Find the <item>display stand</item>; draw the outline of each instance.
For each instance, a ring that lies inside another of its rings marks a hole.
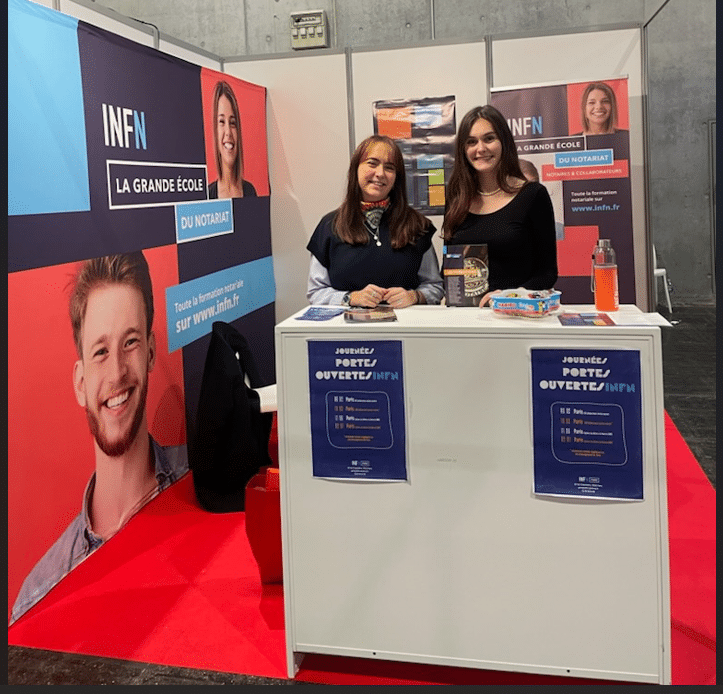
[[[394,323],[346,324],[341,316],[318,322],[296,319],[304,310],[276,326],[276,340],[286,636],[289,677],[293,677],[305,653],[311,653],[634,682],[670,684],[670,613],[662,362],[659,316],[625,305],[614,316],[616,326],[562,326],[555,315],[534,319],[499,317],[488,309],[421,306],[400,310]],[[639,353],[643,499],[637,500],[543,496],[534,493],[531,350],[544,349],[627,350]],[[327,479],[314,476],[310,406],[309,342],[400,340],[402,349],[407,478],[406,482]],[[592,311],[590,306],[566,306],[566,310]]]

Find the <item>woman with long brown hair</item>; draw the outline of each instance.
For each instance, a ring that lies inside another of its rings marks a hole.
[[[311,256],[307,296],[310,304],[334,304],[351,306],[374,307],[382,303],[401,308],[420,303],[437,304],[443,296],[443,286],[432,238],[435,228],[431,222],[408,204],[403,157],[398,145],[389,137],[376,135],[367,138],[359,144],[351,158],[347,178],[347,192],[340,207],[324,216],[317,226],[307,246]]]
[[[257,196],[255,188],[250,182],[244,179],[243,152],[239,107],[233,89],[226,81],[219,81],[215,86],[213,98],[214,109],[213,116],[213,126],[214,148],[218,179],[210,184],[208,189],[209,199]]]
[[[587,135],[610,134],[617,131],[618,113],[616,96],[612,88],[604,82],[589,83],[583,93],[581,100],[581,118],[583,126],[582,134]]]
[[[462,118],[455,141],[455,162],[446,193],[446,205],[442,236],[447,244],[488,244],[489,292],[482,297],[480,306],[486,305],[493,291],[517,288],[539,290],[552,288],[558,278],[554,213],[549,194],[542,184],[526,180],[521,170],[513,136],[503,115],[490,105],[473,108]]]

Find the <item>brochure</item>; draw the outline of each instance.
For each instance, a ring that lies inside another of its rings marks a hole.
[[[342,307],[311,306],[301,315],[296,317],[297,320],[302,320],[325,321],[343,313],[345,309]]]
[[[442,271],[446,296],[446,306],[478,306],[482,296],[489,290],[489,278],[488,249],[487,244],[457,244],[457,245],[443,245],[443,262]]]
[[[369,308],[357,307],[346,309],[344,313],[344,319],[348,322],[371,322],[396,321],[397,317],[392,307],[388,306],[378,306],[374,308]]]
[[[605,313],[593,312],[589,313],[571,312],[561,312],[558,316],[560,323],[567,326],[599,326],[616,325],[610,316]]]

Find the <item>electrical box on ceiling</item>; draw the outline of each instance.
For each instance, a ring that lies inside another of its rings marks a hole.
[[[301,12],[293,12],[290,16],[291,38],[291,45],[292,49],[300,49],[330,47],[326,12],[323,10],[309,10]]]

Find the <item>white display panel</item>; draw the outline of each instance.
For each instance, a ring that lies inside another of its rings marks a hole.
[[[562,328],[555,317],[533,321],[501,319],[476,309],[414,308],[399,312],[398,323],[352,326],[337,318],[317,324],[290,319],[276,328],[284,560],[286,632],[290,677],[304,653],[320,653],[499,670],[670,684],[670,625],[662,371],[659,327],[645,324],[602,328]],[[642,501],[539,497],[532,492],[531,348],[632,350],[640,353],[644,497]],[[321,479],[313,476],[309,402],[308,340],[402,340],[408,448],[408,483]],[[623,308],[634,319],[643,317],[635,307]]]
[[[387,50],[360,51],[352,53],[352,62],[355,145],[373,133],[373,102],[381,100],[412,99],[453,95],[455,99],[455,116],[457,128],[464,114],[472,108],[487,103],[487,88],[485,42],[428,46]],[[434,215],[429,218],[440,232],[443,219],[441,215]],[[440,259],[442,242],[438,233],[432,241]]]
[[[649,300],[648,267],[648,248],[645,195],[642,59],[642,41],[640,29],[620,29],[616,30],[497,40],[492,41],[492,86],[496,88],[610,79],[617,77],[628,77],[630,152],[630,178],[632,205],[636,300],[638,306],[645,308]],[[570,59],[561,60],[560,55]]]
[[[267,129],[269,145],[269,168],[271,195],[271,228],[276,290],[276,315],[279,322],[307,304],[306,293],[310,253],[306,249],[307,242],[322,216],[340,205],[344,195],[349,159],[345,55],[341,54],[322,55],[233,62],[226,63],[225,70],[231,75],[267,87]]]
[[[485,42],[479,42],[386,50],[353,52],[352,60],[355,145],[373,133],[373,102],[378,100],[411,99],[454,95],[456,100],[456,121],[458,125],[464,113],[475,106],[486,104],[487,92]]]

